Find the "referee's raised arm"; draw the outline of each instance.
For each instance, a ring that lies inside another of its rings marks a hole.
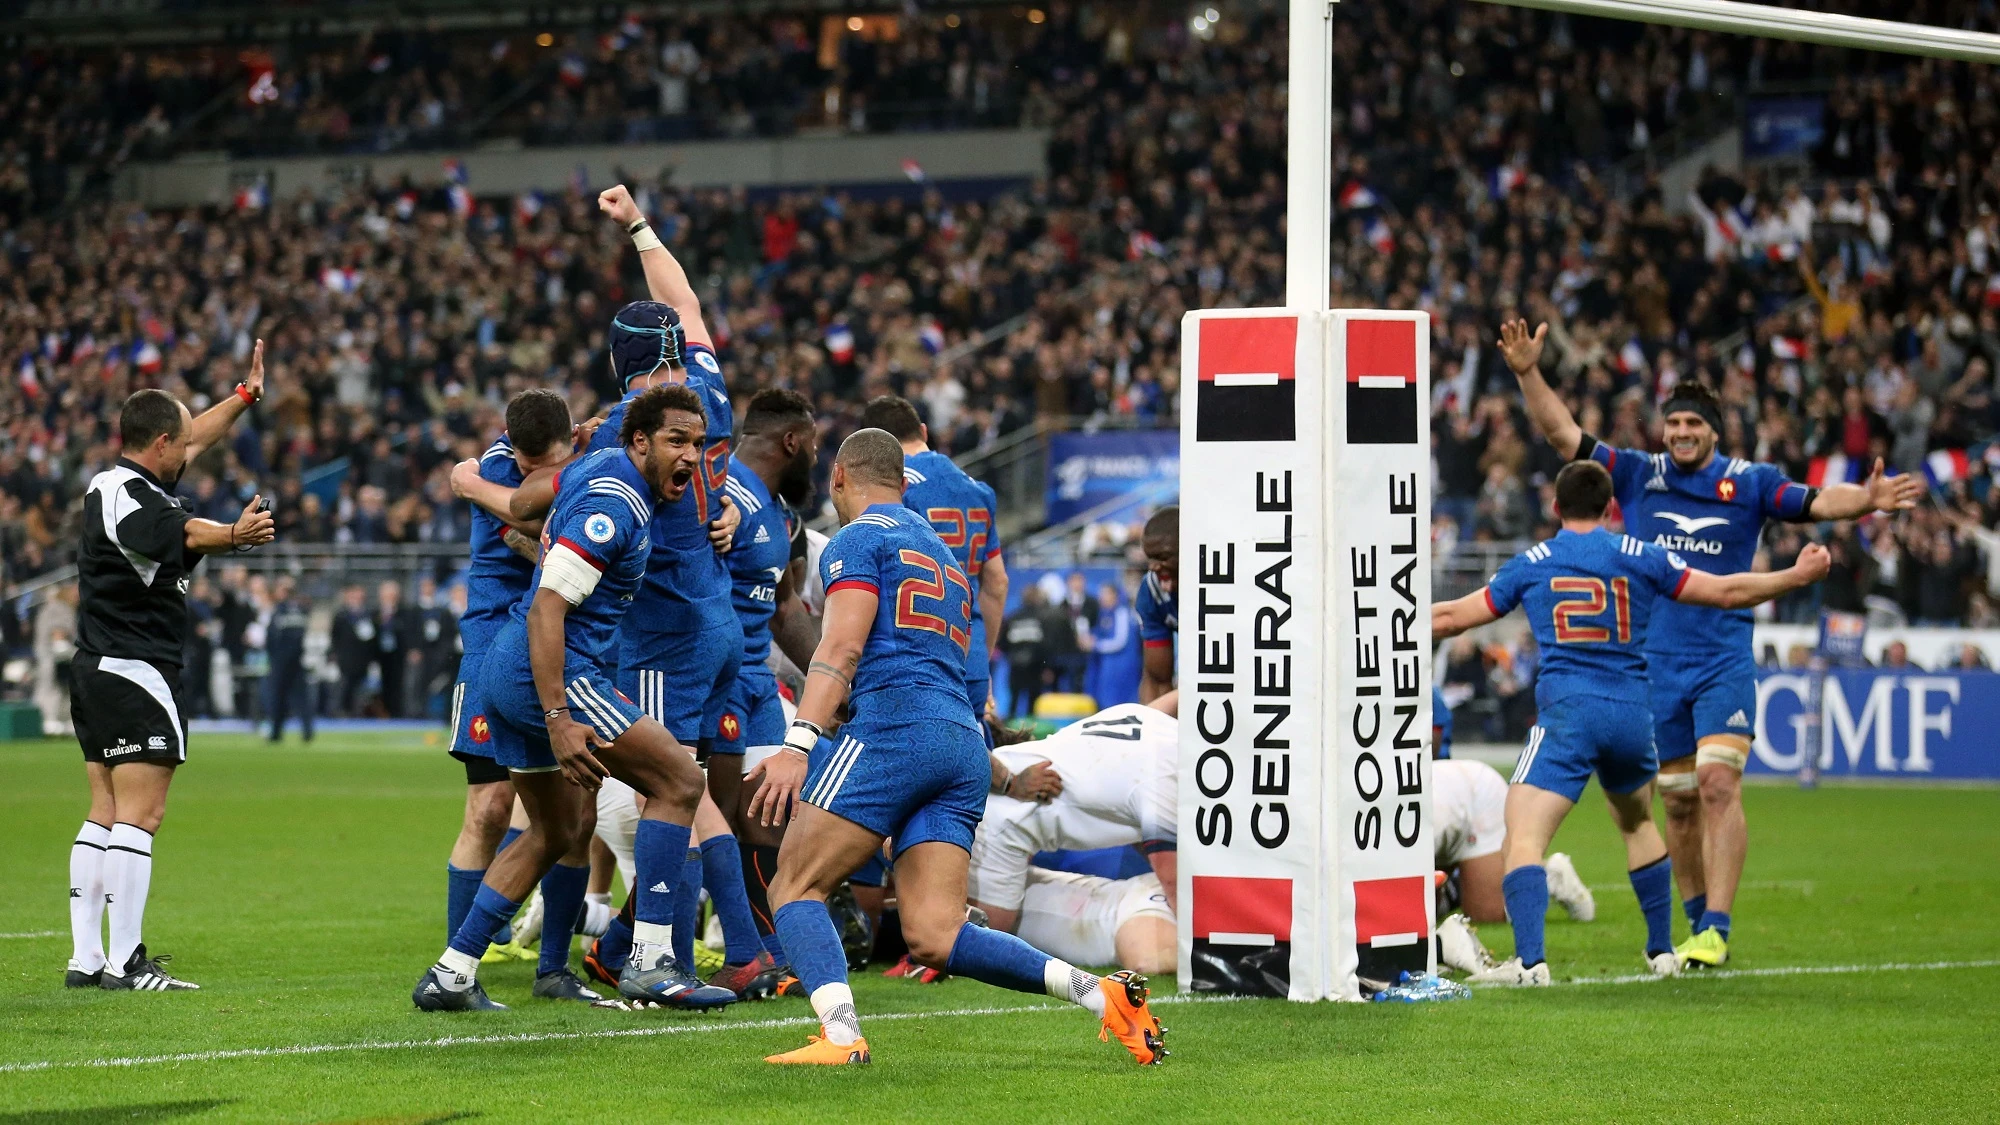
[[[120,408],[121,457],[88,483],[78,562],[78,653],[72,664],[72,713],[90,788],[90,811],[71,848],[69,897],[74,951],[65,976],[66,987],[157,992],[198,987],[169,974],[141,941],[143,914],[150,887],[154,836],[161,824],[172,773],[186,758],[187,733],[181,702],[181,668],[188,630],[185,594],[192,571],[203,555],[259,546],[273,540],[276,525],[259,496],[231,524],[191,517],[172,494],[188,462],[225,437],[237,419],[263,394],[263,343],[255,345],[248,377],[230,397],[195,419],[181,402],[157,388],[137,391]],[[110,932],[108,949],[102,934],[107,912]]]

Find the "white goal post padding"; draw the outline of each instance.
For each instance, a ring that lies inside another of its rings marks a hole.
[[[1433,856],[1429,813],[1431,689],[1430,592],[1429,317],[1423,313],[1344,310],[1245,309],[1195,312],[1184,317],[1178,664],[1181,718],[1179,919],[1181,988],[1315,999],[1359,999],[1357,976],[1393,981],[1400,970],[1432,970]]]

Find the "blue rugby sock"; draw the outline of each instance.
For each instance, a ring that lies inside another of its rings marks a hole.
[[[457,933],[471,907],[486,873],[485,869],[462,869],[448,863],[447,932],[448,939]]]
[[[519,908],[520,903],[508,899],[492,887],[480,884],[465,919],[450,940],[450,947],[475,959],[483,955],[493,936]]]
[[[744,881],[739,847],[735,835],[723,834],[703,841],[700,849],[703,868],[703,881],[721,924],[725,941],[725,958],[728,963],[737,964],[755,960],[762,949]]]
[[[635,828],[635,918],[637,922],[664,926],[674,924],[674,908],[683,874],[690,833],[689,827],[662,821],[642,818]]]
[[[1663,857],[1653,863],[1629,872],[1628,877],[1643,914],[1647,929],[1646,953],[1649,958],[1660,953],[1673,952],[1671,936],[1672,874],[1670,857]]]
[[[1712,928],[1719,930],[1723,939],[1727,940],[1730,934],[1731,917],[1728,912],[1709,910],[1704,910],[1699,923],[1695,927],[1696,932]]]
[[[1516,954],[1525,968],[1545,961],[1545,917],[1550,903],[1546,870],[1542,865],[1528,865],[1508,872],[1503,879],[1503,894],[1516,942]]]
[[[961,927],[947,960],[947,971],[1003,988],[1040,995],[1046,993],[1045,968],[1052,959],[1015,935],[966,923]]]
[[[846,983],[847,978],[846,955],[840,939],[824,901],[798,900],[778,908],[773,919],[791,959],[791,967],[809,994],[828,984]]]
[[[687,972],[694,972],[694,950],[699,924],[699,911],[703,869],[701,851],[690,847],[685,853],[681,882],[675,904],[673,942],[674,955]]]
[[[599,964],[608,972],[615,975],[621,973],[630,956],[634,934],[630,925],[621,917],[615,917],[596,945]]]
[[[1699,922],[1706,911],[1706,896],[1705,892],[1683,900],[1683,909],[1692,930],[1697,932],[1700,928]]]
[[[505,832],[496,848],[496,856],[512,844],[525,830],[509,826]]]
[[[543,918],[538,967],[538,974],[547,974],[567,967],[574,929],[587,892],[590,870],[589,866],[573,867],[558,862],[542,880]]]

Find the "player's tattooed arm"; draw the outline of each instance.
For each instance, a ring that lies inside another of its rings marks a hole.
[[[539,527],[536,535],[531,535],[510,526],[504,532],[503,541],[509,548],[531,563],[539,564],[541,560],[541,549],[538,537]]]
[[[838,681],[843,692],[851,690],[851,668],[844,670],[826,662],[817,660],[811,660],[808,667],[808,675],[821,674],[830,676]]]
[[[783,653],[798,667],[807,667],[820,641],[820,620],[812,614],[799,594],[802,577],[805,571],[805,560],[797,559],[790,564],[779,584],[778,600],[771,627],[773,639]]]
[[[1485,587],[1450,602],[1434,603],[1432,609],[1432,632],[1434,641],[1442,640],[1498,619],[1492,608]]]
[[[808,664],[808,672],[798,707],[798,716],[826,730],[835,725],[835,714],[847,697],[879,604],[879,596],[866,588],[851,587],[834,590],[827,598],[820,642]]]

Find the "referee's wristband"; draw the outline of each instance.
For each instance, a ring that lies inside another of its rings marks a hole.
[[[818,741],[823,735],[823,730],[816,724],[804,719],[794,719],[789,727],[783,744],[785,748],[794,750],[809,758]]]
[[[627,231],[636,249],[641,252],[651,250],[664,249],[663,244],[646,219],[640,218],[627,227]]]

